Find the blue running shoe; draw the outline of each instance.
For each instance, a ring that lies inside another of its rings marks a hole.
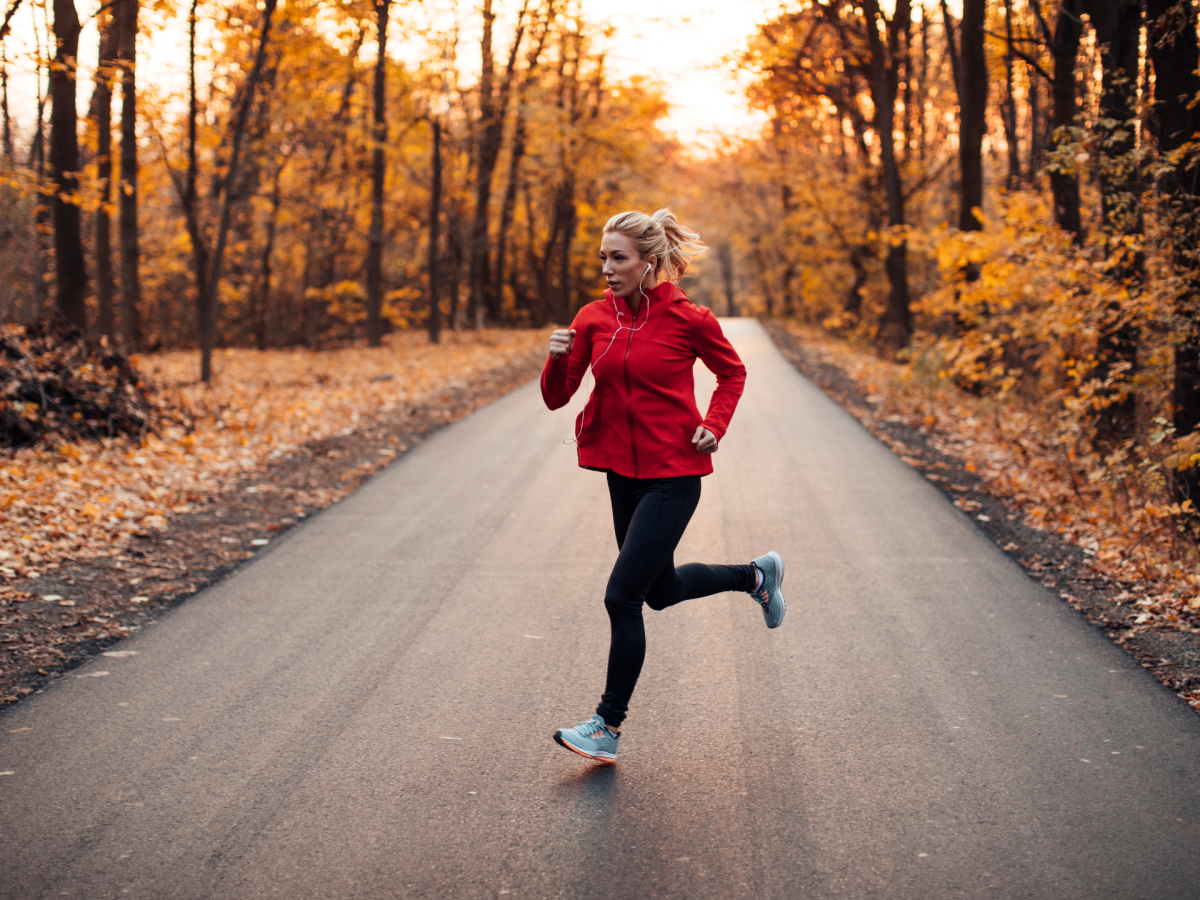
[[[563,747],[590,759],[602,762],[616,762],[619,735],[610,731],[603,720],[598,714],[594,714],[590,719],[582,721],[573,728],[557,730],[554,734],[554,740]]]
[[[760,587],[750,593],[762,607],[763,614],[768,628],[777,628],[782,622],[785,614],[786,606],[781,587],[784,576],[784,563],[778,552],[770,551],[765,555],[753,560],[753,564],[762,572],[763,578]]]

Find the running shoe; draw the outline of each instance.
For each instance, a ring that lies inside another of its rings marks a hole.
[[[771,551],[752,562],[763,574],[762,584],[758,588],[750,593],[761,606],[768,629],[777,628],[782,622],[785,614],[786,606],[781,587],[784,576],[784,562],[777,552]]]
[[[563,747],[589,759],[605,762],[616,762],[619,735],[610,731],[603,720],[598,714],[594,714],[591,718],[583,721],[573,728],[557,730],[554,734],[554,740]]]

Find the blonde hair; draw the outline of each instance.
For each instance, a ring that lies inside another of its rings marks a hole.
[[[632,240],[640,258],[657,257],[655,272],[656,276],[665,271],[667,281],[677,281],[685,272],[692,258],[701,254],[707,250],[707,246],[700,238],[699,234],[681,225],[670,208],[660,208],[652,216],[636,211],[623,212],[610,218],[604,227],[604,233],[621,233]]]

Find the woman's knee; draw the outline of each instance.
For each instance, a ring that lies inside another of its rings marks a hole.
[[[606,592],[604,600],[605,606],[610,618],[616,618],[629,615],[641,616],[642,598],[632,597],[610,586]]]
[[[679,602],[682,590],[682,580],[672,568],[669,575],[664,574],[652,587],[646,596],[645,604],[655,611],[661,611]]]

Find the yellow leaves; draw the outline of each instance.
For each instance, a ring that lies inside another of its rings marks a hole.
[[[1167,468],[1182,471],[1194,467],[1200,463],[1200,432],[1194,432],[1174,441],[1173,452],[1164,458],[1163,465]]]
[[[1196,509],[1192,502],[1189,498],[1182,503],[1175,503],[1159,507],[1152,505],[1146,505],[1145,510],[1148,515],[1158,518],[1177,516],[1195,513]]]
[[[956,232],[940,242],[936,247],[935,254],[940,269],[944,272],[955,272],[964,268],[970,264],[981,264],[987,259],[987,247],[982,244],[976,233],[966,233]]]
[[[325,288],[309,287],[306,292],[306,298],[324,301],[327,306],[327,311],[331,316],[349,324],[353,324],[365,320],[367,314],[365,305],[366,291],[358,281],[345,280]]]

